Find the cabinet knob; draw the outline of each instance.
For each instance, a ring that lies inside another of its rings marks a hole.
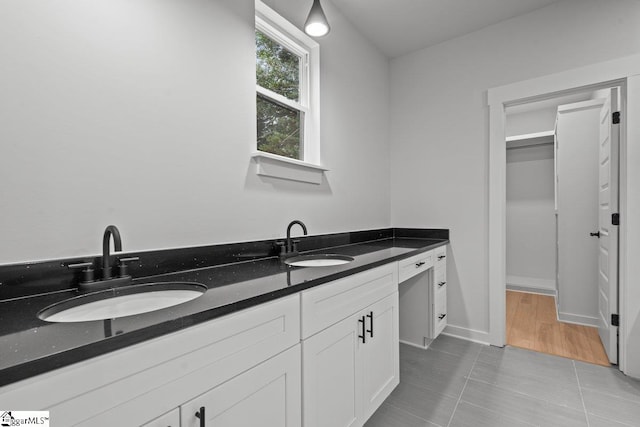
[[[205,407],[203,406],[201,407],[200,407],[199,411],[195,413],[195,415],[200,421],[199,423],[200,427],[205,427]]]

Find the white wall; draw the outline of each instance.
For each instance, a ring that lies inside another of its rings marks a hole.
[[[556,241],[554,191],[554,151],[553,144],[512,148],[507,150],[506,179],[506,269],[508,285],[534,288],[544,291],[555,292],[556,260]]]
[[[447,227],[451,229],[451,255],[448,262],[449,304],[449,321],[458,333],[489,341],[486,335],[489,325],[488,246],[488,112],[486,97],[487,89],[568,69],[640,52],[640,2],[633,0],[565,0],[536,11],[447,42],[396,59],[391,62],[391,150],[392,225],[397,226],[420,226]],[[416,186],[422,190],[420,196],[416,197]]]
[[[324,185],[316,186],[256,177],[249,157],[255,146],[254,0],[101,0],[44,2],[37,0],[7,0],[0,2],[0,140],[2,145],[0,157],[0,264],[99,253],[103,228],[112,222],[121,229],[124,249],[130,251],[282,237],[289,220],[302,219],[312,234],[389,226],[388,95],[388,62],[328,4],[333,32],[321,40],[322,163],[329,168]],[[302,26],[304,5],[291,1],[274,3],[283,14],[295,17],[294,24]]]

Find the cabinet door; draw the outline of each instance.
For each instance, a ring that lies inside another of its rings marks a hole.
[[[363,400],[363,420],[367,420],[389,395],[399,383],[398,293],[397,292],[368,307],[365,313],[366,318],[367,338],[366,343],[361,346],[361,361],[363,384],[362,388]]]
[[[300,346],[297,345],[288,350],[239,375],[185,404],[180,407],[182,427],[249,427],[262,426],[301,427],[301,407]],[[201,416],[204,412],[204,423],[201,423]]]
[[[365,326],[360,320],[364,320],[362,313],[347,318],[303,341],[302,346],[303,372],[303,382],[304,386],[303,401],[304,427],[358,427],[362,425],[362,395],[360,391],[362,382],[359,358],[359,349],[362,344],[360,336]]]
[[[147,423],[141,427],[180,427],[180,415],[179,408],[175,408],[175,409]]]

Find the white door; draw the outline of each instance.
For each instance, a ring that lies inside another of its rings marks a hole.
[[[300,347],[297,345],[284,352],[231,379],[181,406],[180,410],[182,427],[214,426],[219,427],[253,427],[260,426],[301,427],[301,371]]]
[[[560,320],[595,325],[598,321],[598,239],[592,235],[598,231],[598,193],[599,115],[603,100],[592,100],[558,106],[557,123],[557,212],[558,266],[558,313]]]
[[[612,214],[618,213],[618,174],[619,142],[619,124],[613,124],[612,116],[617,109],[617,88],[613,88],[600,111],[599,168],[599,259],[598,278],[599,333],[610,362],[617,363],[618,353],[618,327],[611,324],[611,314],[618,314],[618,227],[612,224]]]

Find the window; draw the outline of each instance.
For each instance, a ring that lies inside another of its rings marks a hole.
[[[306,68],[307,54],[301,55],[290,50],[282,44],[256,29],[256,68],[257,96],[256,100],[257,110],[257,150],[300,160],[304,160],[304,120],[307,108],[303,103],[306,88],[300,75]]]
[[[293,160],[313,166],[320,166],[319,128],[318,124],[319,106],[319,63],[319,47],[317,43],[260,1],[256,1],[256,101],[257,123],[257,149],[259,153],[269,153],[271,159]]]

